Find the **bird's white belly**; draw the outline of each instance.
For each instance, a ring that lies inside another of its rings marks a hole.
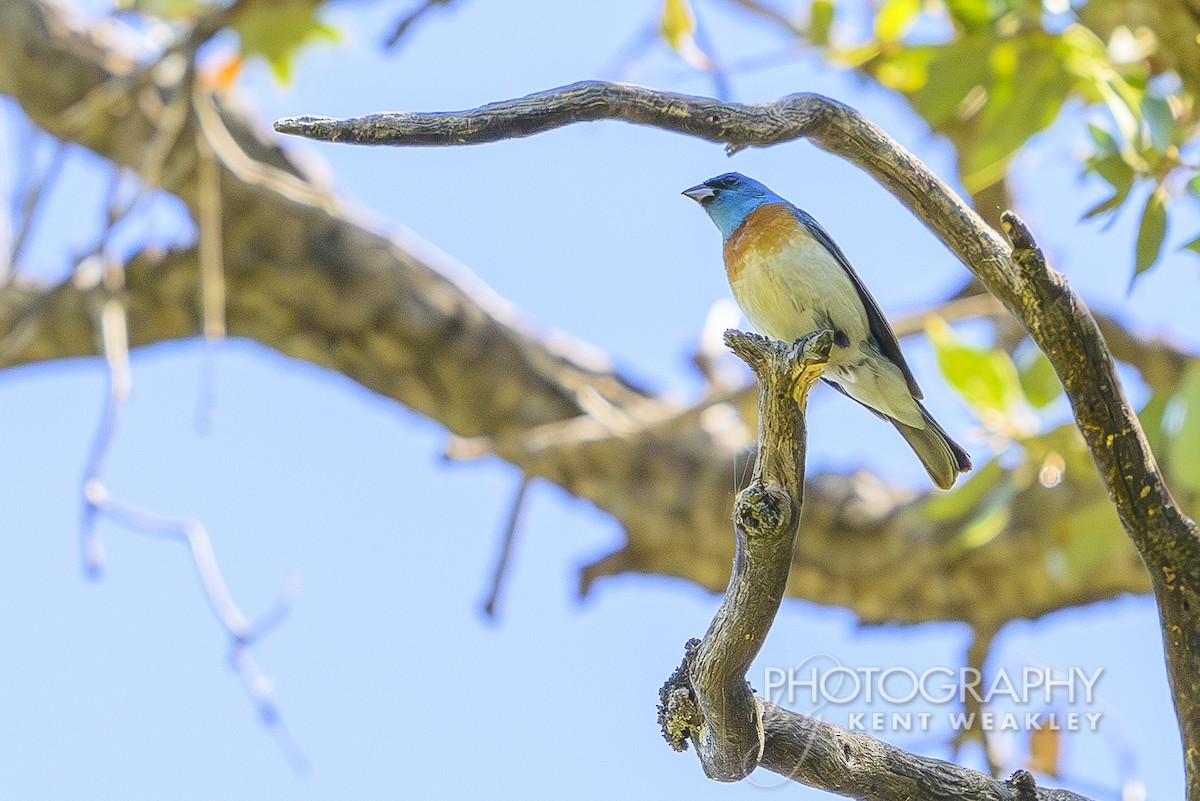
[[[852,345],[866,340],[869,335],[867,318],[854,283],[830,253],[816,241],[793,241],[777,252],[752,251],[744,256],[744,264],[732,286],[735,298],[751,323],[764,335],[790,342],[820,328],[829,328],[843,333]]]
[[[910,425],[922,427],[921,415],[899,368],[881,355],[871,342],[868,318],[853,280],[831,254],[815,240],[795,237],[779,250],[756,249],[744,254],[741,268],[731,287],[740,308],[755,328],[763,334],[776,339],[793,341],[819,329],[831,329],[839,343],[831,351],[825,375],[864,404]]]

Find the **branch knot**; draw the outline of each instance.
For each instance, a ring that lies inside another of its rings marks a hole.
[[[785,489],[775,484],[766,484],[757,480],[738,494],[735,505],[734,519],[737,526],[748,538],[776,538],[788,536],[791,532],[792,510],[792,501]]]

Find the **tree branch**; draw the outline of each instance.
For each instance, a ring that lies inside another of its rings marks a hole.
[[[759,449],[751,482],[738,496],[733,509],[737,546],[727,592],[705,636],[690,655],[688,674],[702,722],[691,735],[707,776],[724,781],[740,781],[757,767],[763,750],[761,709],[745,680],[747,670],[764,643],[785,592],[801,514],[806,437],[803,411],[810,388],[821,377],[832,343],[832,332],[822,331],[790,344],[731,330],[724,336],[730,348],[752,368],[759,380]]]
[[[1182,512],[1165,484],[1136,415],[1124,397],[1114,363],[1095,320],[1061,275],[1049,268],[1028,227],[1009,211],[1003,221],[1012,242],[1020,293],[1014,298],[1015,312],[1056,369],[1070,399],[1074,416],[1125,528],[1149,570],[1163,630],[1168,673],[1183,741],[1189,800],[1200,798],[1200,534],[1194,521]]]
[[[275,130],[319,140],[374,145],[439,146],[477,144],[528,136],[583,121],[616,120],[659,128],[726,145],[731,154],[749,147],[765,147],[803,138],[859,166],[893,194],[923,222],[973,271],[987,271],[986,284],[1006,285],[1004,295],[1013,295],[1008,271],[999,267],[1011,263],[1003,240],[943,182],[910,153],[856,111],[827,97],[810,93],[793,94],[770,103],[741,104],[650,89],[631,84],[585,81],[460,112],[391,112],[344,119],[310,116],[286,117],[275,122]]]
[[[968,801],[1082,801],[1082,797],[1066,791],[1037,789],[1031,775],[1021,770],[1006,783],[950,763],[914,755],[863,734],[853,733],[828,723],[794,713],[754,696],[744,677],[773,624],[787,580],[801,517],[806,434],[804,406],[810,386],[820,377],[832,340],[830,332],[815,333],[792,345],[730,330],[725,337],[732,350],[752,367],[759,381],[759,453],[750,485],[738,495],[734,510],[736,549],[727,592],[703,640],[687,642],[684,660],[660,691],[659,722],[666,740],[678,751],[693,743],[707,777],[723,781],[739,781],[760,766],[810,786],[867,801],[924,798],[964,799]]]
[[[857,165],[900,200],[956,254],[966,267],[1010,310],[1049,359],[1063,383],[1075,417],[1122,524],[1149,569],[1162,620],[1173,693],[1184,742],[1189,799],[1200,800],[1200,590],[1200,540],[1195,523],[1181,511],[1162,478],[1135,414],[1124,398],[1111,357],[1090,312],[1061,276],[1048,269],[1026,228],[1009,212],[1004,219],[1014,250],[927,167],[857,111],[820,95],[804,93],[757,105],[734,104],[622,84],[583,82],[459,113],[391,113],[341,120],[307,117],[286,118],[275,123],[277,130],[326,140],[378,144],[428,145],[469,144],[530,135],[576,122],[616,119],[725,143],[730,153],[752,146],[763,147],[802,138]]]

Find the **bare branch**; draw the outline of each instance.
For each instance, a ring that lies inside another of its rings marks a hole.
[[[1091,452],[1121,520],[1148,569],[1161,620],[1169,678],[1183,739],[1189,798],[1200,799],[1200,534],[1194,521],[1183,513],[1167,488],[1133,409],[1124,397],[1114,363],[1095,320],[1061,275],[1050,268],[1026,225],[1009,211],[1002,220],[1012,243],[1019,284],[1010,306],[1053,364],[1067,392],[1079,428]]]
[[[277,131],[325,141],[412,146],[444,146],[477,144],[533,135],[582,121],[617,120],[654,127],[724,144],[731,154],[748,147],[766,147],[802,138],[861,167],[899,199],[1005,302],[1013,295],[1007,248],[1001,237],[916,158],[868,120],[849,107],[821,95],[804,93],[790,95],[774,102],[749,105],[656,90],[629,84],[585,81],[520,98],[492,103],[469,111],[424,113],[392,112],[342,119],[308,116],[282,118],[274,123]]]
[[[899,799],[953,799],[957,801],[1087,801],[1084,797],[1066,790],[1037,787],[1031,775],[1025,771],[1017,771],[1006,781],[997,780],[985,774],[942,761],[912,754],[863,734],[849,731],[815,718],[799,715],[764,701],[764,720],[765,746],[762,767],[801,783],[864,801],[895,801]]]
[[[689,640],[683,661],[660,691],[659,721],[665,738],[677,750],[684,750],[689,740],[695,747],[707,777],[736,782],[760,766],[798,782],[865,801],[923,798],[1010,801],[1082,801],[1082,797],[1066,791],[1038,789],[1029,774],[1021,770],[1006,782],[945,762],[917,756],[864,735],[788,711],[754,696],[744,676],[766,638],[779,607],[795,548],[802,504],[806,431],[803,409],[809,387],[820,377],[832,341],[830,331],[814,334],[792,345],[730,330],[726,337],[732,349],[752,366],[759,380],[759,452],[754,477],[735,503],[736,549],[728,589],[703,641]]]
[[[726,332],[726,342],[755,372],[759,380],[759,450],[751,483],[739,493],[734,509],[737,548],[726,594],[703,640],[689,651],[688,677],[699,712],[700,724],[691,734],[706,775],[720,781],[738,781],[751,773],[758,764],[763,750],[761,707],[745,681],[746,671],[764,643],[785,592],[801,514],[806,437],[803,411],[810,388],[821,377],[832,343],[832,331],[814,333],[792,345],[732,330]]]
[[[531,482],[529,475],[523,475],[511,505],[510,512],[501,538],[501,542],[494,569],[489,591],[482,606],[485,617],[492,618],[496,616],[498,603],[505,575],[507,574],[514,543]]]

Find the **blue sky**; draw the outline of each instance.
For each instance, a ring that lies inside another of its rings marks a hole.
[[[660,739],[654,719],[657,688],[678,662],[685,639],[702,634],[720,599],[683,582],[634,576],[602,581],[582,603],[575,598],[577,569],[620,543],[614,522],[551,486],[533,486],[498,622],[485,621],[478,609],[518,474],[505,463],[443,464],[444,429],[338,376],[236,340],[217,351],[211,425],[199,432],[193,423],[203,392],[204,347],[194,341],[162,345],[134,354],[134,393],[118,430],[105,476],[114,495],[164,514],[203,520],[235,597],[251,616],[265,610],[296,577],[302,587],[291,617],[255,649],[311,768],[297,775],[252,713],[183,547],[104,524],[109,567],[98,582],[84,578],[79,559],[80,479],[105,395],[105,372],[99,360],[76,360],[0,372],[0,533],[0,635],[8,646],[0,677],[0,798],[518,797],[558,791],[584,800],[671,792],[698,798],[762,798],[776,782],[769,774],[729,787],[705,780],[693,755],[674,755]],[[730,168],[755,176],[815,215],[838,240],[887,313],[896,315],[936,300],[965,279],[965,269],[898,203],[856,169],[803,143],[726,157],[719,146],[616,123],[598,122],[519,141],[462,149],[377,149],[290,142],[328,164],[336,182],[385,228],[406,228],[460,260],[544,331],[560,329],[605,350],[620,368],[664,392],[691,398],[699,385],[687,358],[710,304],[727,294],[716,230],[679,190]],[[291,86],[279,87],[261,67],[248,71],[243,99],[266,126],[275,116],[463,108],[595,76],[654,14],[653,2],[622,0],[608,4],[469,3],[420,25],[401,52],[383,55],[377,45],[398,11],[393,3],[338,7],[328,16],[346,40],[305,53]],[[1064,739],[1064,784],[1109,799],[1130,769],[1154,798],[1178,793],[1183,775],[1153,606],[1147,599],[1123,599],[1008,627],[995,646],[993,665],[1101,668],[1102,732]],[[1013,167],[1017,201],[1052,256],[1087,301],[1196,348],[1200,337],[1190,316],[1200,301],[1194,257],[1172,255],[1127,296],[1134,214],[1105,230],[1075,223],[1103,190],[1076,177],[1082,110],[1071,108]],[[844,611],[788,600],[749,679],[822,653],[848,665],[957,666],[969,635],[960,625],[859,629]],[[801,90],[820,91],[860,108],[944,176],[952,175],[952,154],[888,93],[805,58],[731,79],[735,100],[758,101]],[[871,468],[916,486],[924,475],[895,432],[831,392],[818,392],[810,410],[810,469]],[[96,239],[106,183],[100,162],[77,151],[36,233],[27,269],[45,277],[63,276]],[[905,350],[938,417],[981,463],[988,455],[963,404],[944,388],[925,343],[909,340]],[[781,46],[776,35],[703,4],[717,50],[728,59]],[[627,79],[698,94],[712,88],[660,48]],[[191,235],[164,199],[116,239],[118,252],[148,235],[169,243]],[[944,758],[946,732],[889,738]],[[1172,229],[1173,242],[1194,234],[1195,219]]]

